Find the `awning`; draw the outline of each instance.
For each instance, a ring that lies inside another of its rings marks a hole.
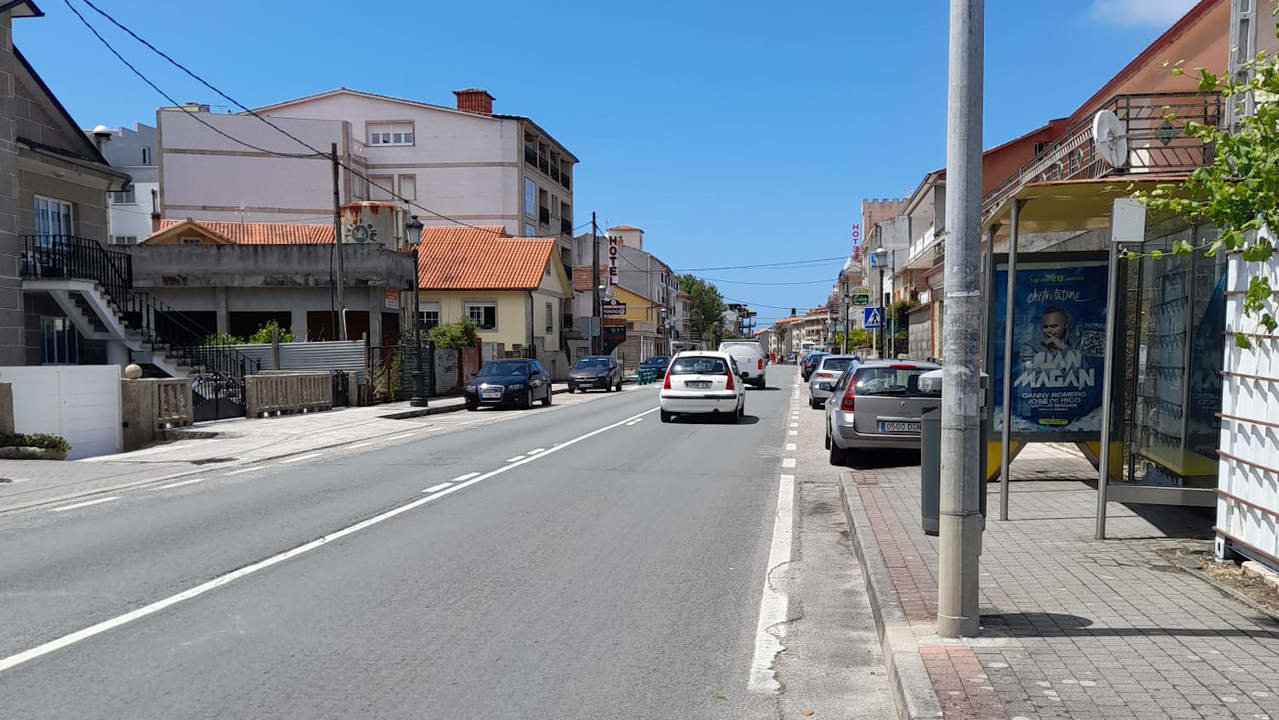
[[[982,222],[983,238],[996,226],[996,237],[1007,237],[1012,202],[1019,200],[1024,201],[1019,213],[1019,234],[1104,230],[1109,229],[1112,204],[1115,199],[1129,196],[1140,190],[1152,190],[1159,184],[1178,184],[1184,182],[1186,175],[1143,176],[1139,177],[1111,177],[1096,179],[1057,181],[1028,184],[1007,199]]]

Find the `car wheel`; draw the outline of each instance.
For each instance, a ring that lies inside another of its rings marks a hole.
[[[527,389],[525,392],[522,404],[524,409],[531,409],[533,405],[533,393],[531,389]]]
[[[664,410],[660,410],[660,419],[662,423],[668,423],[672,422],[673,418],[673,414]]]
[[[468,401],[466,403],[466,411],[478,411],[478,402]]]
[[[618,384],[617,382],[616,391],[620,393],[623,389],[623,381],[619,379]]]
[[[762,390],[767,388],[766,377],[761,376],[758,381],[755,385],[756,388]]]
[[[845,465],[847,461],[847,455],[846,451],[840,448],[832,441],[829,446],[829,461],[831,465],[840,466]]]
[[[745,413],[745,405],[744,400],[737,410],[735,421],[740,424],[743,421]]]
[[[831,448],[832,444],[829,425],[828,424],[825,426],[824,439],[824,445],[825,449],[829,450]]]
[[[543,406],[547,407],[551,406],[552,402],[552,388],[548,384],[546,388],[546,393],[543,402]]]

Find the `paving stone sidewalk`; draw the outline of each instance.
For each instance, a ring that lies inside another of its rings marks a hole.
[[[990,718],[1065,718],[1074,719],[1236,718],[1279,720],[1279,622],[1171,565],[1161,552],[1176,548],[1210,550],[1211,510],[1109,504],[1108,541],[1093,540],[1096,493],[1084,480],[1096,477],[1091,465],[1072,451],[1036,448],[1016,459],[1010,493],[1010,521],[989,520],[984,537],[981,572],[982,638],[945,642],[935,634],[937,539],[924,536],[919,525],[919,478],[917,466],[854,470],[843,474],[841,482],[859,553],[864,553],[871,594],[883,607],[877,616],[888,657],[896,657],[899,700],[914,693],[902,709],[905,717]],[[991,485],[990,506],[996,514],[998,485]]]

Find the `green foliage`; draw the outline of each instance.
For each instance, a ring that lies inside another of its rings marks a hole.
[[[272,343],[272,330],[279,330],[279,342],[284,343],[293,342],[295,338],[290,328],[280,328],[276,320],[271,320],[262,326],[253,334],[247,340],[248,343]]]
[[[58,435],[45,433],[22,434],[0,433],[0,447],[32,447],[55,450],[70,451],[70,445],[64,438]]]
[[[463,319],[456,322],[439,325],[429,331],[428,336],[438,349],[457,349],[474,346],[478,342],[477,327],[470,319]]]
[[[723,298],[715,285],[691,274],[686,274],[679,277],[679,289],[693,296],[690,305],[690,331],[700,338],[711,336],[713,342],[718,344],[721,327],[721,319],[726,308]]]
[[[870,343],[870,339],[868,333],[865,329],[856,328],[852,328],[848,334],[847,352],[853,352],[860,348],[869,347]],[[834,334],[832,341],[832,346],[837,349],[843,349],[845,336],[841,331]]]
[[[206,338],[206,343],[212,345],[232,345],[243,344],[244,340],[224,332],[208,335]]]

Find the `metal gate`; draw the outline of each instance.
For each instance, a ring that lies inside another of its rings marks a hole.
[[[190,376],[193,400],[193,420],[197,422],[245,416],[244,381],[225,372],[207,371]]]

